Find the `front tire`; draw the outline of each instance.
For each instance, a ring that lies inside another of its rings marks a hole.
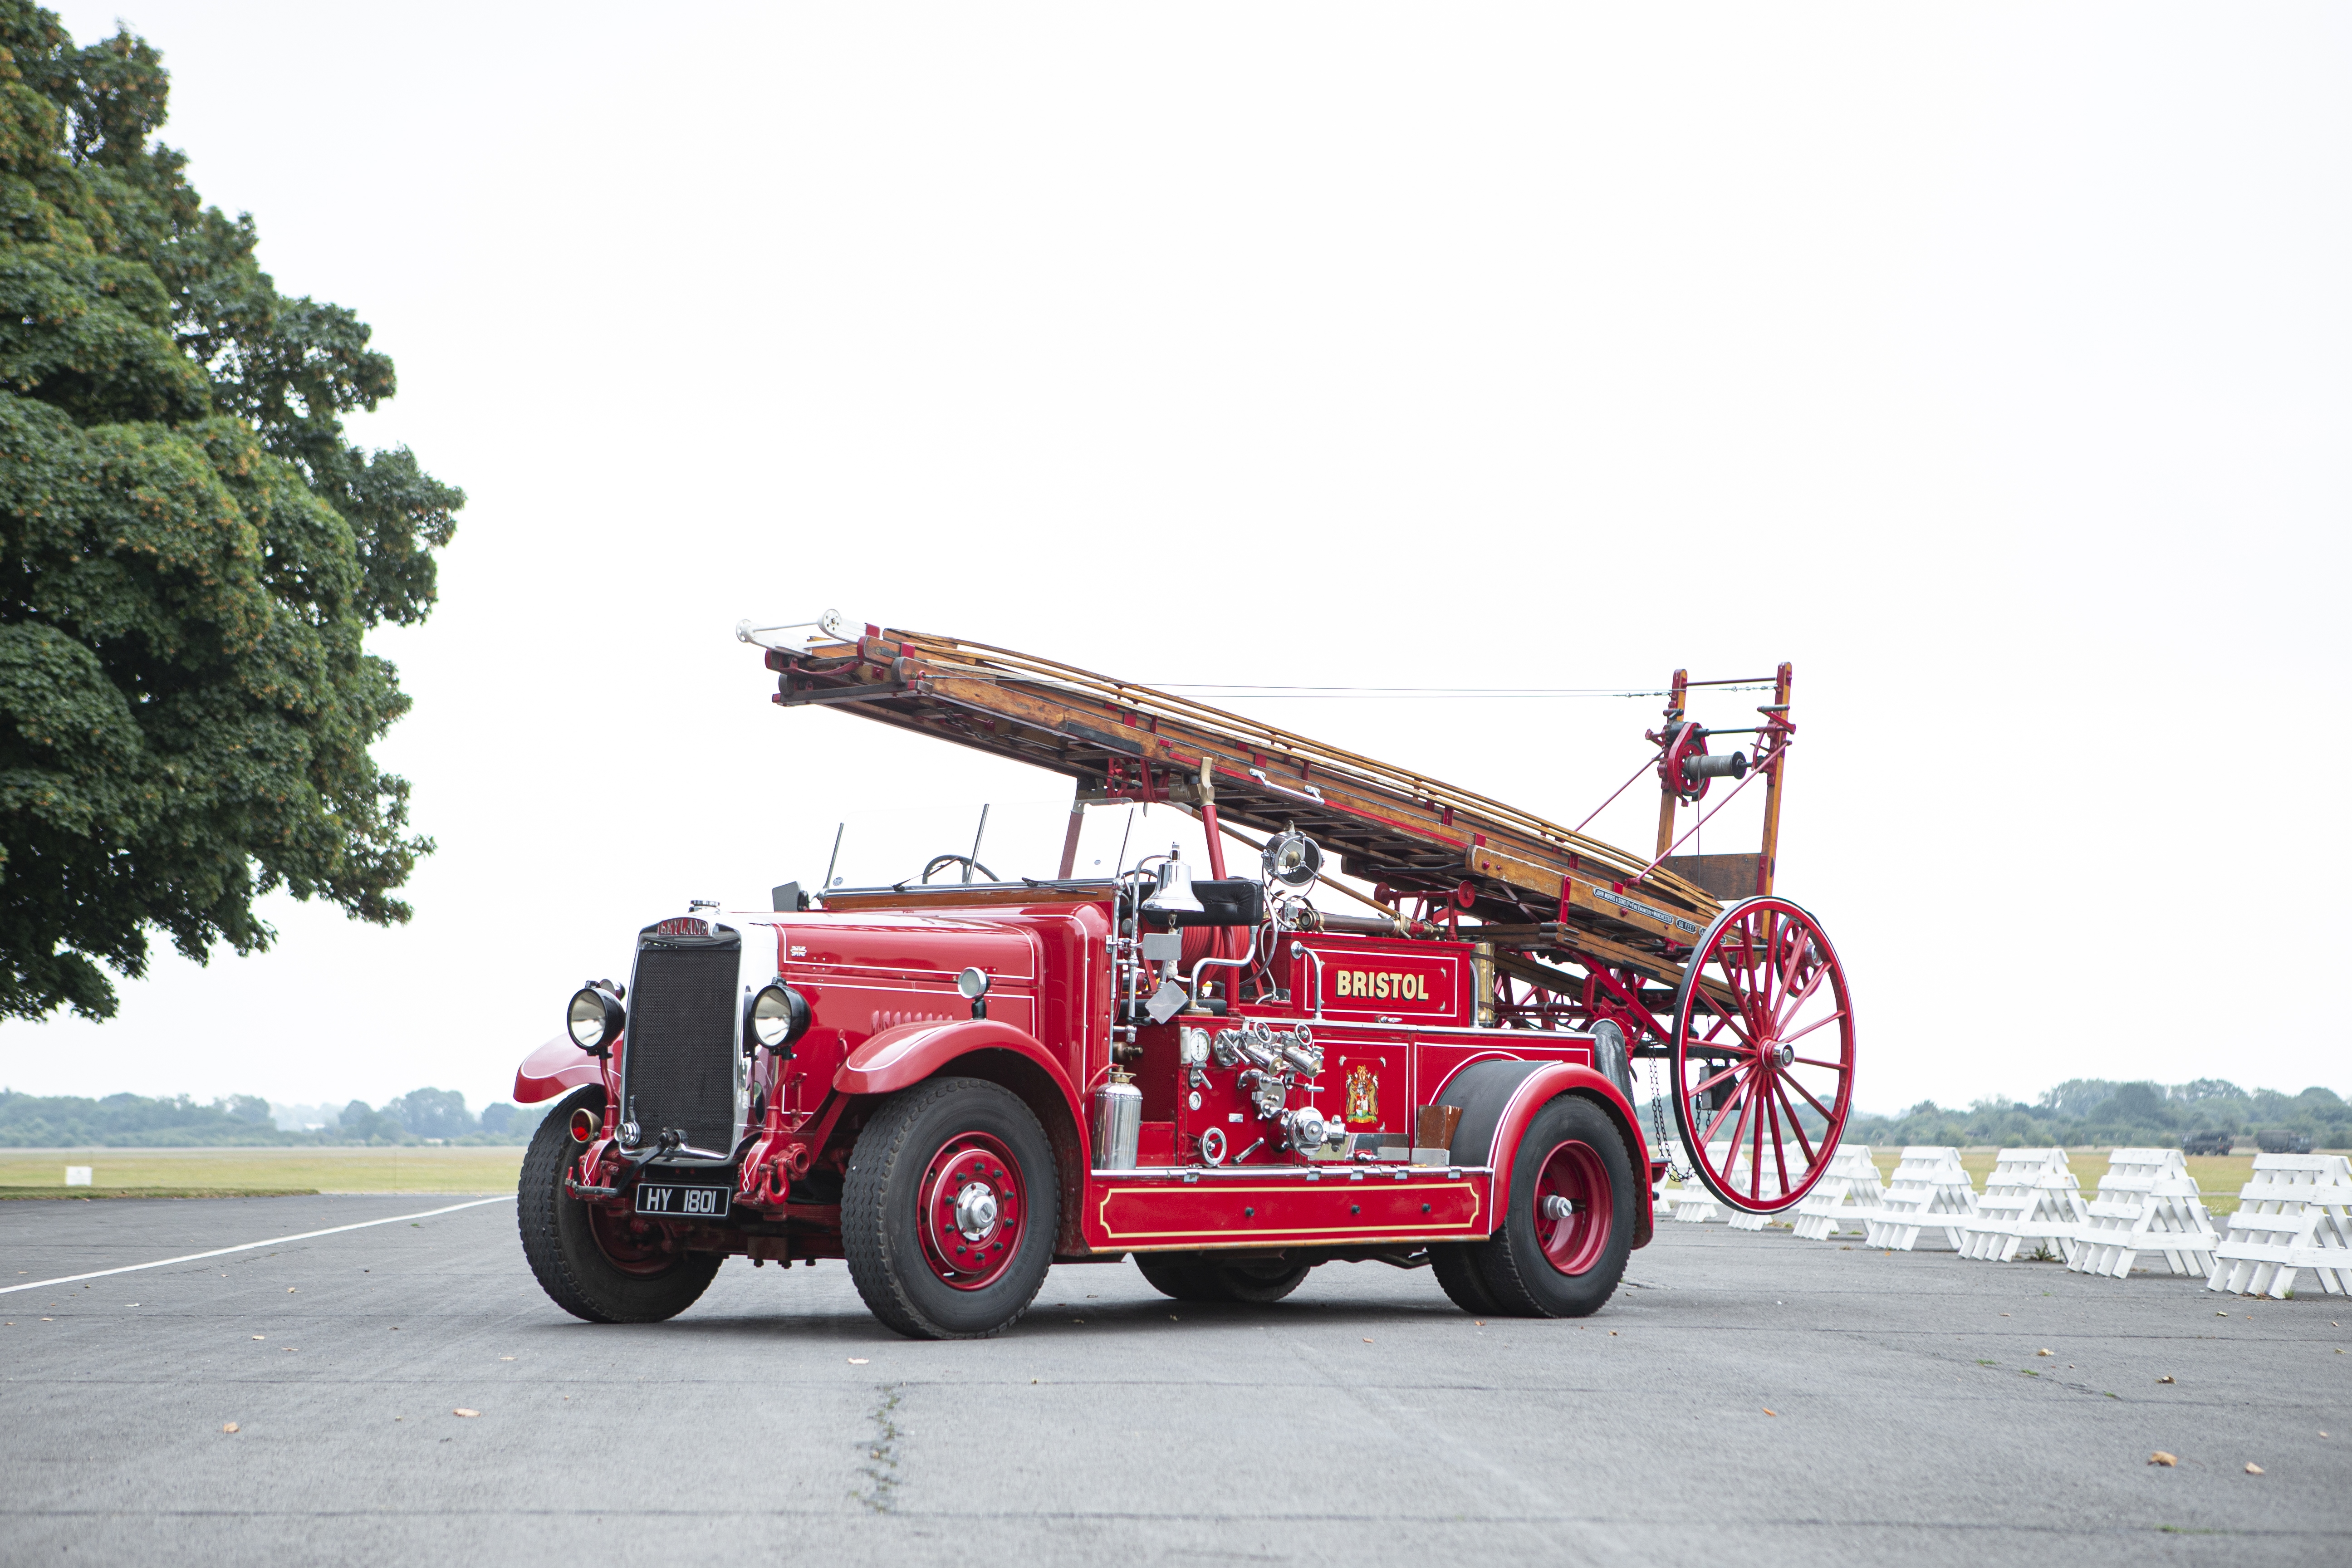
[[[1623,1275],[1635,1226],[1633,1159],[1614,1121],[1591,1100],[1562,1094],[1538,1110],[1517,1145],[1503,1226],[1492,1239],[1463,1248],[1468,1262],[1502,1316],[1581,1317],[1596,1311],[1611,1298]]]
[[[525,1257],[546,1294],[568,1313],[594,1323],[659,1322],[681,1313],[704,1293],[723,1260],[716,1254],[682,1252],[664,1254],[657,1246],[627,1236],[614,1222],[564,1189],[565,1175],[580,1150],[568,1131],[573,1111],[583,1109],[601,1114],[605,1101],[602,1089],[588,1087],[563,1100],[541,1120],[523,1160],[518,1193],[518,1224]]]
[[[1015,1322],[1032,1303],[1049,1268],[1058,1224],[1058,1181],[1051,1147],[1034,1112],[1009,1089],[982,1080],[948,1077],[920,1083],[891,1099],[861,1131],[854,1148],[841,1198],[844,1248],[852,1279],[867,1306],[885,1325],[911,1339],[987,1338]]]

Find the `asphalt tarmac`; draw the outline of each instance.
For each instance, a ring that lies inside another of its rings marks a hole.
[[[1468,1564],[2316,1563],[2352,1553],[2352,1303],[2315,1293],[2283,1303],[2227,1299],[2160,1273],[2118,1281],[1709,1226],[1665,1226],[1607,1310],[1585,1321],[1474,1321],[1447,1303],[1426,1271],[1328,1266],[1279,1306],[1201,1308],[1162,1300],[1129,1264],[1056,1268],[1029,1317],[996,1341],[929,1345],[897,1339],[866,1314],[840,1263],[784,1270],[730,1260],[698,1306],[666,1326],[583,1325],[543,1298],[520,1256],[510,1201],[279,1245],[273,1237],[441,1207],[456,1198],[394,1195],[184,1202],[16,1202],[0,1205],[0,1286],[260,1241],[264,1247],[1,1296],[0,1563],[1159,1563]]]

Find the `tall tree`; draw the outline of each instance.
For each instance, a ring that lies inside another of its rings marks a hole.
[[[118,1001],[105,967],[134,978],[145,971],[152,931],[200,963],[218,942],[247,954],[271,942],[255,899],[281,888],[380,924],[405,921],[410,908],[392,896],[432,843],[407,831],[407,782],[378,770],[368,750],[409,707],[393,666],[362,647],[370,627],[423,621],[436,599],[436,559],[465,497],[425,472],[406,447],[367,453],[345,439],[341,418],[394,395],[394,367],[351,310],[280,293],[257,263],[254,222],[205,205],[184,178],[185,156],[156,142],[170,87],[158,51],[128,32],[78,48],[54,15],[23,0],[0,0],[0,1016],[111,1016]]]

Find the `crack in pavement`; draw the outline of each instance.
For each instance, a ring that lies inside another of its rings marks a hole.
[[[871,1414],[877,1435],[866,1445],[867,1462],[859,1468],[871,1483],[870,1491],[853,1492],[853,1496],[873,1512],[886,1514],[894,1510],[899,1461],[897,1447],[900,1433],[893,1415],[901,1400],[902,1384],[889,1387],[881,1404]]]

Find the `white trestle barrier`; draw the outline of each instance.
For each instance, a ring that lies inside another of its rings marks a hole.
[[[2352,1161],[2341,1154],[2315,1155],[2262,1154],[2255,1157],[2252,1177],[2242,1190],[2240,1205],[2217,1247],[2209,1289],[2237,1294],[2264,1294],[2282,1300],[2291,1292],[2298,1270],[2315,1270],[2324,1292],[2352,1295]]]
[[[2218,1239],[2194,1179],[2187,1173],[2182,1152],[2177,1149],[2116,1149],[2087,1211],[2088,1218],[2078,1232],[2078,1247],[2066,1266],[2074,1271],[2121,1278],[2128,1274],[2142,1251],[2159,1254],[2171,1274],[2210,1276]]]
[[[1905,1149],[1885,1193],[1877,1216],[1865,1224],[1868,1246],[1895,1250],[1912,1250],[1922,1230],[1942,1228],[1949,1245],[1958,1250],[1962,1239],[1958,1225],[1976,1212],[1978,1198],[1955,1147],[1913,1146]]]
[[[1703,1223],[1724,1218],[1725,1207],[1706,1188],[1695,1172],[1670,1195],[1674,1205],[1674,1217],[1679,1223]],[[1719,1163],[1729,1151],[1727,1142],[1709,1145],[1710,1160]]]
[[[1800,1238],[1829,1240],[1849,1227],[1858,1234],[1865,1233],[1870,1223],[1882,1216],[1885,1192],[1869,1145],[1840,1144],[1826,1172],[1798,1207],[1792,1229]]]
[[[2022,1251],[2052,1250],[2071,1262],[2077,1251],[2077,1237],[2087,1220],[2087,1209],[2063,1148],[2000,1150],[1975,1214],[1961,1224],[1960,1256],[1981,1260],[2011,1261]]]

